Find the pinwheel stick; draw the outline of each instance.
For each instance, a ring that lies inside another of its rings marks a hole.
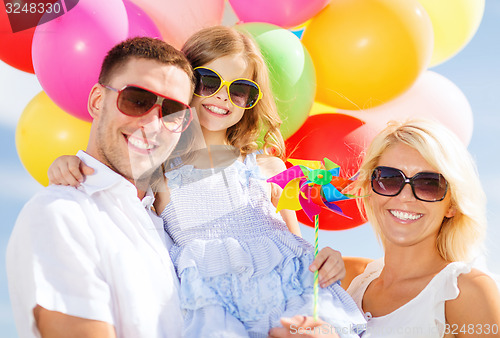
[[[346,200],[352,197],[341,192],[352,180],[339,177],[340,171],[340,167],[325,157],[323,162],[306,160],[291,159],[287,160],[294,165],[293,166],[267,180],[280,186],[283,190],[277,205],[276,213],[283,209],[296,210],[302,209],[312,222],[314,215],[315,229],[314,257],[318,256],[319,214],[323,209],[327,209],[335,213],[348,218],[335,203],[339,201]],[[317,270],[314,274],[313,293],[313,314],[314,320],[318,320],[318,310],[319,276]]]
[[[313,301],[314,299],[313,308],[313,316],[314,320],[318,320],[318,270],[316,270],[314,274],[314,282],[313,286],[314,296]],[[315,215],[315,244],[314,242],[315,249],[314,253],[315,257],[315,259],[318,254],[318,243],[319,221],[319,215]]]

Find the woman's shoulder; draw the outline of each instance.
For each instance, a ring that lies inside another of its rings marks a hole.
[[[472,267],[471,272],[460,274],[457,279],[458,287],[460,291],[460,297],[465,298],[472,297],[470,298],[475,298],[483,296],[490,298],[492,294],[498,294],[499,291],[496,283],[490,276],[483,272]]]
[[[460,325],[465,324],[480,324],[480,323],[492,325],[493,324],[500,325],[500,294],[496,282],[488,275],[476,269],[471,269],[470,272],[459,275],[457,279],[459,293],[456,298],[448,301],[446,305],[446,316],[448,323]]]

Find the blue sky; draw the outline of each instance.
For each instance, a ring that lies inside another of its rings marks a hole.
[[[462,90],[472,107],[474,119],[474,130],[469,149],[476,160],[483,185],[488,197],[488,215],[489,223],[487,243],[488,253],[487,260],[489,268],[494,272],[500,273],[500,225],[500,179],[498,175],[500,147],[500,61],[499,51],[500,41],[500,2],[491,0],[486,2],[485,14],[478,31],[469,44],[459,53],[451,59],[439,66],[430,69],[449,79]],[[19,116],[27,104],[41,89],[35,76],[16,70],[0,61],[0,185],[0,214],[2,218],[0,230],[0,251],[2,258],[0,262],[0,331],[3,337],[16,337],[8,295],[4,261],[6,245],[17,216],[23,205],[41,187],[27,172],[18,159],[15,144],[15,129]],[[381,256],[382,252],[369,225],[368,224],[346,231],[320,233],[320,246],[328,245],[340,251],[346,256],[362,256],[376,258]],[[302,227],[303,236],[313,242],[313,230],[308,227]]]

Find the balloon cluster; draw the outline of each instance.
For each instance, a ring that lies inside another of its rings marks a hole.
[[[455,131],[466,144],[472,136],[472,112],[465,96],[452,82],[427,68],[446,61],[460,51],[475,34],[484,13],[484,0],[253,0],[229,0],[229,4],[240,21],[235,27],[252,35],[258,44],[268,65],[273,93],[283,123],[282,130],[290,157],[317,160],[327,157],[340,165],[343,177],[348,177],[357,172],[363,151],[376,133],[390,120],[416,116],[436,119]],[[201,28],[221,24],[225,7],[225,0],[78,0],[76,5],[64,8],[65,14],[33,28],[13,33],[4,1],[0,1],[0,59],[14,67],[36,75],[44,91],[28,104],[18,124],[16,142],[20,158],[27,170],[42,184],[47,185],[46,171],[50,162],[61,154],[73,153],[86,145],[91,119],[87,111],[87,96],[98,75],[101,63],[106,53],[112,46],[128,37],[145,36],[160,38],[179,48],[189,36]],[[347,218],[330,213],[320,214],[322,229],[347,229],[364,223],[353,200],[339,201]],[[302,223],[312,225],[308,217],[300,210],[297,215]],[[20,0],[20,6],[30,1]]]

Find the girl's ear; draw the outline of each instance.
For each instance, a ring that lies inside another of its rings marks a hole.
[[[103,97],[104,93],[103,92],[104,88],[99,84],[95,84],[92,88],[88,99],[88,109],[89,113],[93,119],[99,118],[99,117],[102,112],[103,101]]]

